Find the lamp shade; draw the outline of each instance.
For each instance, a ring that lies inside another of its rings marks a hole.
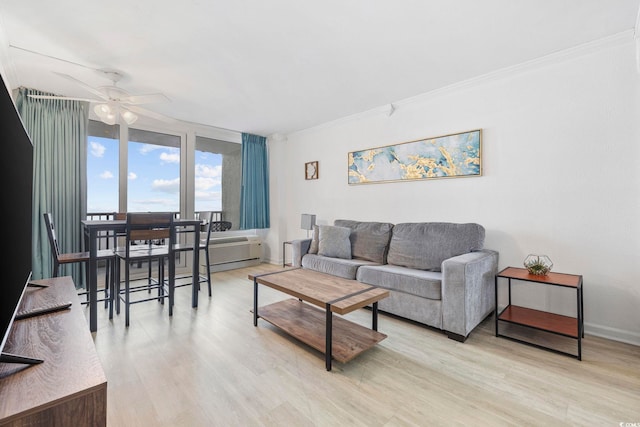
[[[316,215],[312,214],[302,214],[301,217],[301,228],[305,230],[312,230],[316,222]]]

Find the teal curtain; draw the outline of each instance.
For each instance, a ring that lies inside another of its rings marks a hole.
[[[242,150],[241,148],[242,162],[241,196],[240,205],[240,229],[270,228],[269,201],[269,178],[268,167],[267,146],[265,137],[243,133],[242,136]]]
[[[86,217],[85,197],[86,159],[86,149],[89,103],[85,102],[55,99],[34,99],[27,95],[52,95],[31,89],[20,88],[16,102],[19,113],[34,145],[34,154],[33,215],[32,222],[33,250],[32,267],[34,279],[51,277],[53,265],[49,243],[43,217],[43,212],[51,212],[57,231],[57,236],[62,252],[82,252],[83,233],[80,221]],[[61,267],[60,275],[71,275],[77,287],[85,286],[84,271],[76,264],[67,266]]]

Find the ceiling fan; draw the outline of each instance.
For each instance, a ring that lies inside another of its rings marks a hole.
[[[116,85],[122,79],[123,75],[118,71],[106,69],[96,70],[113,82],[113,84],[95,88],[69,75],[56,72],[55,73],[60,76],[75,83],[94,95],[100,99],[73,97],[50,95],[28,95],[29,97],[37,99],[57,99],[87,101],[94,104],[94,111],[101,121],[110,125],[117,123],[119,116],[129,125],[133,124],[138,118],[138,114],[150,117],[161,121],[170,122],[175,120],[171,118],[137,106],[137,105],[164,102],[170,101],[164,94],[159,93],[140,95],[132,95]]]

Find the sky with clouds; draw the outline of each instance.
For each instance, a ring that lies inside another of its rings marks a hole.
[[[179,211],[180,171],[180,152],[178,148],[135,142],[129,142],[128,193],[128,202],[127,211],[137,212],[150,211]],[[87,171],[88,180],[87,189],[87,213],[118,212],[118,141],[113,139],[90,136],[88,142]],[[195,151],[195,210],[221,210],[221,155],[207,152]]]

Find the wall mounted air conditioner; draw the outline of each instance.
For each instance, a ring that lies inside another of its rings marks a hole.
[[[233,236],[214,238],[209,239],[210,272],[222,271],[249,266],[256,265],[261,262],[262,250],[262,239],[258,236],[251,235],[249,236]],[[205,273],[207,268],[204,253],[200,254],[200,272]]]

